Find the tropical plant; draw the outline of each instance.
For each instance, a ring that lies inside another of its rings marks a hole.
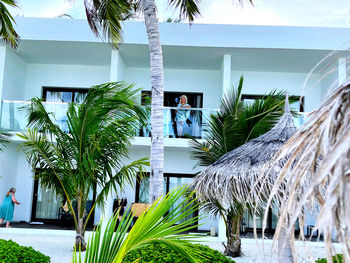
[[[11,7],[18,7],[15,0],[0,0],[0,24],[1,22],[0,36],[3,41],[11,46],[11,47],[16,49],[18,46],[19,40],[19,36],[15,30],[12,24],[16,22],[15,21],[11,14],[6,7],[6,5],[10,6]]]
[[[143,158],[124,165],[120,158],[128,158],[128,148],[140,122],[147,118],[147,111],[138,104],[138,90],[133,89],[133,86],[120,82],[97,85],[91,88],[82,104],[69,103],[67,113],[67,121],[68,133],[53,122],[53,113],[47,112],[40,98],[33,98],[28,108],[28,125],[31,129],[18,135],[25,140],[21,145],[33,170],[39,167],[40,171],[36,176],[39,181],[43,186],[54,189],[59,194],[66,198],[70,212],[74,220],[76,231],[76,246],[80,246],[83,251],[85,247],[84,235],[87,223],[96,205],[101,205],[107,197],[111,190],[116,191],[127,183],[133,185],[137,172],[143,171],[143,167],[148,164],[148,158]],[[96,185],[101,188],[91,209],[87,211],[86,207],[89,193]],[[73,201],[77,205],[73,208]]]
[[[50,261],[50,257],[43,254],[38,251],[35,250],[31,247],[22,246],[15,242],[11,240],[6,240],[0,239],[0,262],[15,262],[38,263],[49,263]]]
[[[1,153],[4,149],[6,143],[8,142],[11,135],[11,134],[8,133],[0,129],[0,151]]]
[[[187,190],[186,187],[180,187],[172,191],[163,198],[157,199],[148,210],[142,213],[128,234],[127,232],[133,220],[133,213],[124,213],[118,225],[118,213],[111,219],[103,233],[101,228],[97,227],[88,243],[86,252],[84,262],[105,263],[121,263],[127,255],[129,253],[145,247],[149,245],[161,244],[166,246],[187,258],[191,262],[196,262],[196,258],[200,257],[199,250],[191,246],[190,240],[193,240],[197,236],[183,233],[197,227],[198,217],[196,217],[183,221],[189,215],[198,209],[199,205],[194,203],[194,200],[190,202],[186,200],[181,201],[179,205],[175,205],[180,201],[183,195]],[[83,262],[81,254],[75,251],[72,261],[74,263]],[[175,206],[175,209],[171,209]]]
[[[335,250],[332,245],[332,233],[336,233],[338,240],[343,244],[342,249],[343,259],[350,259],[350,209],[349,205],[350,183],[349,179],[350,153],[350,86],[349,81],[333,90],[319,108],[310,113],[307,120],[291,139],[286,143],[276,155],[274,160],[266,168],[274,167],[274,164],[287,159],[277,178],[272,183],[266,179],[262,185],[270,188],[270,195],[268,201],[268,205],[275,200],[280,203],[280,215],[274,239],[282,236],[287,221],[287,231],[292,230],[297,221],[302,231],[306,212],[315,209],[317,210],[316,224],[313,230],[323,233],[325,242],[328,262],[332,262],[332,254]],[[294,243],[294,235],[290,235],[290,241]],[[303,230],[299,236],[305,240]]]
[[[221,108],[219,112],[210,115],[209,123],[205,131],[203,140],[191,139],[191,145],[193,149],[192,153],[192,157],[198,161],[197,165],[202,166],[209,166],[225,154],[242,145],[252,139],[256,138],[270,130],[278,121],[284,112],[284,106],[285,98],[282,93],[274,91],[251,103],[245,103],[241,98],[241,94],[244,80],[242,75],[236,90],[234,87],[224,95],[221,104]],[[241,197],[233,197],[234,200],[228,209],[215,198],[204,200],[204,210],[216,216],[220,215],[223,219],[225,223],[227,240],[226,253],[231,256],[239,256],[241,252],[240,229],[240,225],[244,213],[247,209],[247,204],[241,202]],[[295,102],[295,99],[290,100]]]
[[[152,128],[151,147],[150,160],[151,158],[150,189],[150,202],[155,201],[162,194],[163,188],[164,145],[163,124],[163,105],[164,83],[163,58],[158,23],[156,0],[120,0],[116,1],[106,0],[84,0],[88,22],[93,32],[98,36],[104,35],[112,43],[117,46],[121,39],[121,30],[122,32],[121,22],[130,16],[132,12],[139,11],[143,13],[149,43],[150,55],[151,84],[152,90],[151,123]],[[168,0],[169,7],[179,10],[179,19],[184,20],[188,19],[190,23],[194,21],[195,17],[200,15],[200,4],[204,1],[200,0]],[[236,0],[241,4],[244,0]],[[246,0],[251,3],[253,0]]]
[[[189,263],[190,261],[184,256],[180,254],[176,251],[163,244],[154,244],[156,245],[151,245],[129,252],[124,259],[122,263],[130,263],[135,262],[135,260],[141,259],[141,262],[148,263],[154,262],[175,263]],[[191,250],[199,250],[201,255],[206,257],[196,257],[197,263],[235,263],[234,261],[228,258],[220,252],[209,247],[204,245],[198,244],[190,244]]]

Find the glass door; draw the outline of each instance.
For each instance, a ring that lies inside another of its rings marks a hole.
[[[168,193],[175,188],[180,186],[189,185],[192,181],[192,179],[193,175],[189,174],[164,174],[163,191],[164,195]],[[135,203],[148,203],[149,201],[149,174],[141,179],[139,177],[136,184]],[[176,203],[170,210],[171,211],[182,202],[185,198],[185,196],[184,196],[180,198],[179,199]],[[186,220],[194,217],[198,215],[198,212],[193,213],[195,214],[191,214],[187,216],[184,220]]]
[[[49,189],[41,185],[39,179],[34,179],[34,185],[33,198],[31,220],[33,222],[40,222],[58,224],[70,226],[74,225],[73,224],[73,220],[68,210],[67,213],[64,208],[66,201],[62,196],[58,195],[53,189]],[[95,201],[96,193],[95,189],[90,189],[88,200],[86,203],[86,212],[85,216],[86,218],[91,209]],[[94,217],[92,213],[88,225],[92,225]],[[76,212],[76,204],[75,200],[72,201],[73,208]],[[38,169],[36,172],[40,172]]]

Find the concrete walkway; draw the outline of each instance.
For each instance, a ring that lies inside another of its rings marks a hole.
[[[10,239],[24,246],[31,246],[35,249],[51,257],[51,263],[69,263],[71,258],[75,235],[74,231],[68,230],[49,230],[27,229],[14,228],[10,229],[0,228],[0,239],[10,240]],[[265,240],[264,243],[265,253],[263,253],[261,240],[257,241],[253,239],[242,239],[242,250],[244,255],[241,257],[233,259],[238,263],[263,262],[273,263],[277,261],[276,250],[271,251],[272,244],[272,240]],[[325,252],[323,242],[315,242],[309,243],[309,248],[307,253],[305,250],[303,244],[300,242],[296,242],[296,249],[298,252],[298,262],[314,262],[314,259],[310,259],[306,256],[308,252],[314,255],[314,258],[325,257]],[[222,252],[225,250],[218,238],[213,237],[204,237],[200,239],[207,245]],[[335,244],[335,247],[338,252],[341,250],[341,244]],[[87,238],[91,233],[92,232],[87,232]]]

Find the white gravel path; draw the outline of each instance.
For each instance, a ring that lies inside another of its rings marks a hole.
[[[56,230],[21,229],[10,229],[0,228],[0,239],[10,239],[22,245],[31,246],[35,249],[51,257],[51,263],[69,263],[71,258],[73,243],[74,245],[74,231]],[[259,248],[255,239],[242,239],[242,250],[244,255],[241,257],[233,259],[238,263],[264,262],[271,263],[277,262],[276,252],[275,250],[271,252],[272,240],[264,240],[265,253],[262,252],[261,239],[259,242]],[[324,257],[325,253],[323,242],[313,242],[309,244],[309,250],[315,258]],[[203,237],[204,244],[223,252],[224,248],[217,238],[213,237]],[[298,252],[298,262],[315,262],[307,259],[304,247],[301,242],[297,242],[296,249]],[[335,244],[336,250],[339,252],[341,248],[340,244]],[[266,255],[264,259],[264,254]]]

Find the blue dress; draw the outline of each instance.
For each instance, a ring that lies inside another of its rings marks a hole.
[[[0,208],[0,218],[5,219],[5,221],[12,221],[13,219],[14,208],[14,204],[12,201],[12,194],[8,195],[10,196],[5,196],[5,199],[3,203]]]

